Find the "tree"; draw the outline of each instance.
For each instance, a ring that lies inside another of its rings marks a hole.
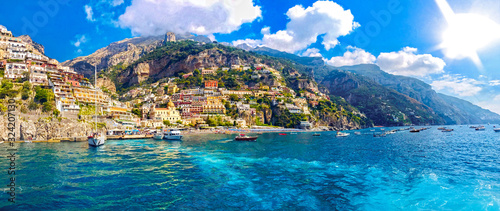
[[[171,124],[169,120],[164,120],[163,123],[165,126],[171,126]]]
[[[180,124],[184,123],[180,120],[179,120],[175,123]]]
[[[168,93],[168,88],[170,87],[166,86],[164,88],[165,93]]]
[[[60,115],[60,111],[57,109],[56,108],[53,112],[53,114],[56,118],[57,117]]]
[[[200,75],[201,74],[200,70],[196,69],[195,69],[193,73],[193,77],[194,75],[195,77]]]
[[[131,112],[137,116],[140,117],[142,117],[142,109],[133,108]]]
[[[234,94],[231,94],[229,97],[231,101],[235,101],[235,102],[240,100],[238,96]]]

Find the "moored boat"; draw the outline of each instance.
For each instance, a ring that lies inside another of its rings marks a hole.
[[[95,103],[95,111],[94,116],[95,114],[95,122],[94,120],[95,130],[96,132],[94,133],[90,136],[88,136],[88,142],[89,146],[96,147],[97,147],[101,146],[105,144],[106,136],[105,134],[100,134],[96,131],[98,131],[97,124],[97,97],[94,97]],[[95,66],[95,77],[97,80],[96,68]],[[96,84],[93,85],[97,88]],[[93,82],[95,83],[97,82]]]
[[[446,129],[442,130],[442,132],[451,132],[455,130],[453,129]]]
[[[163,139],[170,140],[180,140],[184,137],[182,136],[180,131],[176,129],[172,129],[167,132],[163,134]]]
[[[234,140],[237,141],[256,141],[256,139],[259,138],[255,136],[255,137],[246,136],[245,134],[238,134],[240,135],[236,136]]]
[[[496,132],[500,132],[500,128],[494,128],[495,133]]]
[[[444,127],[440,127],[436,129],[440,130],[446,130],[446,128]]]
[[[153,139],[158,140],[162,140],[164,137],[163,131],[159,131],[161,130],[157,131],[156,132],[153,136]]]
[[[321,134],[319,133],[314,133],[313,136],[321,136]]]
[[[105,144],[106,136],[101,134],[95,133],[88,137],[88,142],[89,146],[97,147]]]
[[[409,133],[416,133],[421,131],[418,129],[413,129],[409,131],[411,132]]]
[[[485,129],[485,127],[483,126],[478,126],[480,127],[476,127],[475,130],[478,131],[484,131]]]

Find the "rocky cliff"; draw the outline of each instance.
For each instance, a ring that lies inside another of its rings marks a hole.
[[[29,35],[22,35],[18,37],[24,42],[33,46],[35,50],[36,50],[40,53],[42,54],[46,53],[44,51],[44,46],[40,44],[33,41]]]
[[[107,90],[111,92],[112,93],[116,93],[116,87],[113,81],[107,77],[105,76],[101,76],[103,77],[99,77],[96,82],[96,86],[103,89],[103,90]]]

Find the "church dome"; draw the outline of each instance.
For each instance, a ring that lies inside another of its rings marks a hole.
[[[170,100],[167,105],[167,108],[175,108],[175,107],[174,103]]]

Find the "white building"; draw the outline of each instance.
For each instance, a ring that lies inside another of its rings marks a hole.
[[[23,78],[23,73],[29,71],[25,63],[7,63],[5,71],[5,77],[6,79],[10,79]]]

